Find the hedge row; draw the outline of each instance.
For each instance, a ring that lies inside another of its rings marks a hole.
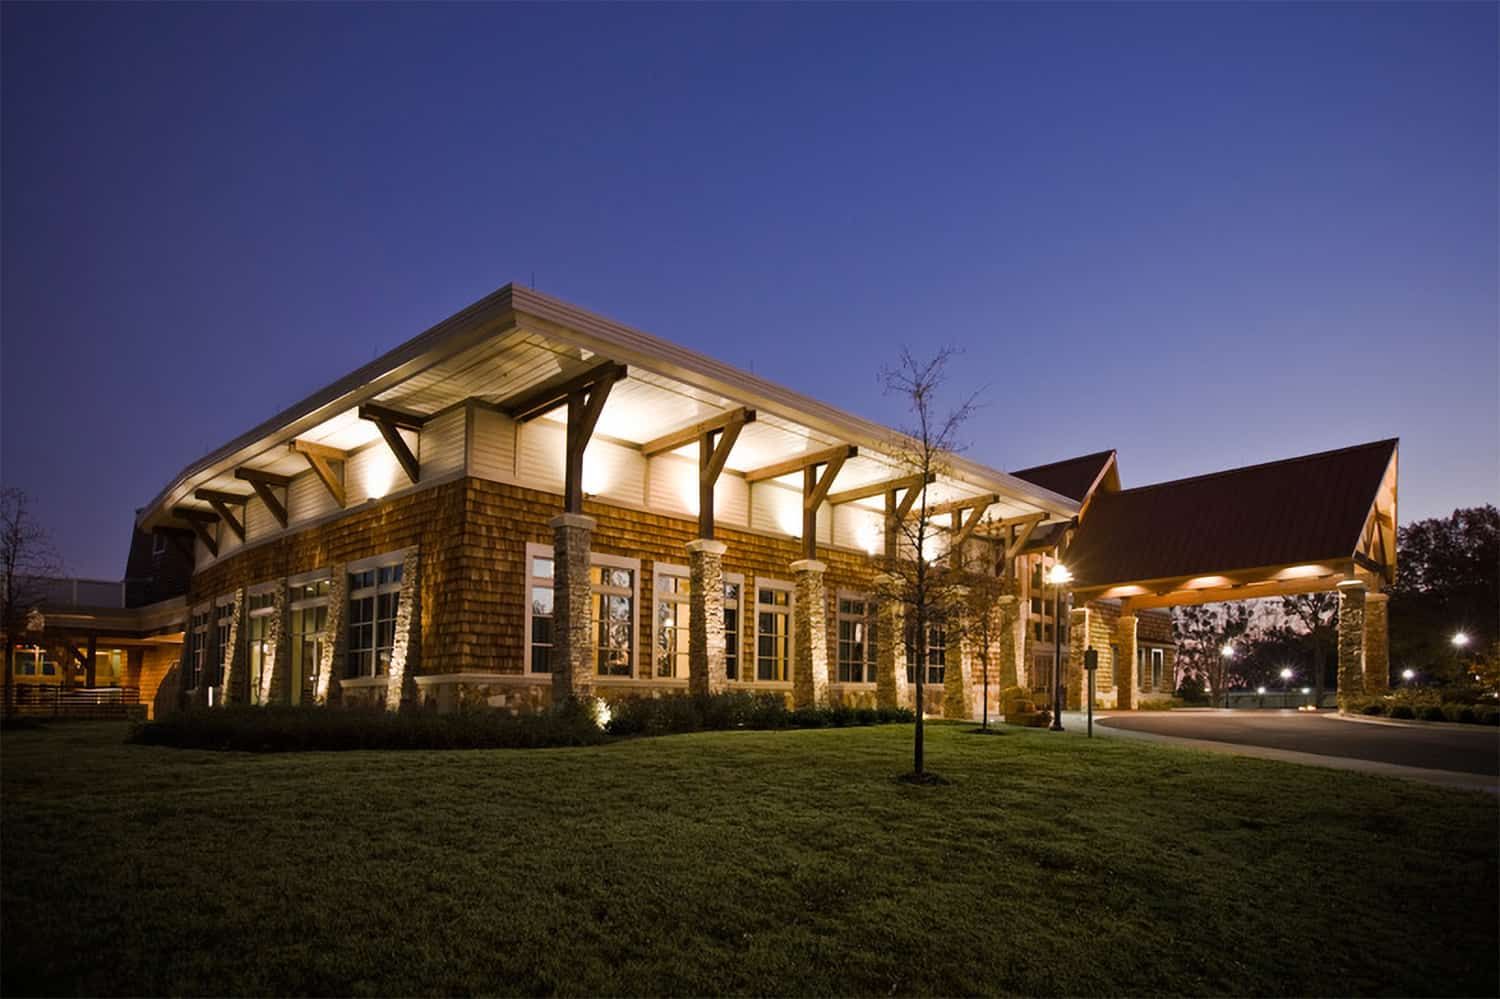
[[[652,698],[633,698],[609,705],[572,701],[538,713],[515,715],[497,709],[474,709],[445,714],[348,708],[231,706],[190,709],[133,727],[129,741],[147,745],[260,753],[314,751],[525,748],[596,745],[615,737],[729,729],[772,729],[838,727],[914,721],[914,714],[908,709],[788,708],[782,695],[735,692],[709,696],[678,694]]]
[[[915,716],[911,710],[903,708],[853,708],[847,707],[790,709],[780,694],[732,692],[714,695],[675,695],[633,698],[612,703],[606,729],[612,735],[658,735],[706,730],[844,727],[913,722]]]
[[[135,727],[129,739],[140,744],[185,748],[257,752],[440,749],[529,748],[592,745],[607,741],[596,722],[591,705],[573,702],[545,712],[517,716],[491,708],[443,714],[348,708],[230,706],[188,709]]]
[[[1367,716],[1386,716],[1396,719],[1417,719],[1427,721],[1463,723],[1500,726],[1500,706],[1451,703],[1416,705],[1401,703],[1388,703],[1379,699],[1364,699],[1349,708]]]

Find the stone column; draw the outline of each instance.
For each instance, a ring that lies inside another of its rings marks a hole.
[[[1117,661],[1113,664],[1114,680],[1116,687],[1116,707],[1122,710],[1135,710],[1138,706],[1138,679],[1136,675],[1138,650],[1138,619],[1134,614],[1122,613],[1117,624],[1117,643],[1119,654]]]
[[[1338,676],[1338,698],[1341,709],[1349,700],[1364,694],[1366,593],[1365,584],[1358,580],[1347,580],[1338,585],[1338,627],[1337,632]]]
[[[401,587],[399,592],[397,613],[386,695],[386,709],[393,710],[413,706],[418,702],[415,680],[419,670],[420,646],[420,551],[414,547],[403,558]]]
[[[1367,593],[1365,600],[1364,652],[1365,657],[1363,675],[1364,686],[1367,693],[1382,693],[1388,690],[1390,685],[1388,637],[1388,593]]]
[[[1082,710],[1085,706],[1087,682],[1084,666],[1084,654],[1089,641],[1091,612],[1088,607],[1069,609],[1068,644],[1064,675],[1065,705],[1068,710]],[[1054,632],[1054,641],[1061,640],[1061,633]]]
[[[889,595],[879,603],[877,610],[877,623],[876,702],[879,708],[894,708],[907,706],[910,696],[907,682],[904,625],[905,618],[903,601]],[[892,594],[896,588],[888,578],[882,581],[882,590]]]
[[[347,607],[348,575],[344,564],[331,565],[328,605],[313,695],[314,702],[319,705],[326,705],[338,699],[340,691],[338,674],[341,670],[345,659],[347,638],[344,622]]]
[[[216,653],[220,658],[220,684],[215,703],[226,704],[238,701],[234,688],[234,681],[240,670],[247,668],[242,641],[244,631],[243,624],[246,606],[245,588],[235,588],[233,596],[233,608],[225,648],[216,649]],[[218,604],[215,604],[211,612],[209,625],[212,633],[217,633]],[[252,701],[254,692],[248,691],[248,683],[245,701]]]
[[[970,685],[969,681],[974,669],[972,649],[973,645],[968,636],[969,617],[965,614],[960,616],[953,634],[957,641],[951,644],[944,671],[943,712],[944,718],[968,719],[973,717]],[[955,587],[955,597],[960,601],[967,599],[967,587]]]
[[[689,691],[696,694],[714,694],[727,689],[726,662],[726,641],[724,621],[722,557],[727,547],[723,542],[704,538],[688,542],[690,577]]]
[[[285,582],[281,581],[273,592],[273,610],[268,619],[264,640],[266,647],[263,657],[258,703],[265,705],[289,701],[288,690],[288,673],[290,662],[290,652],[287,590]]]
[[[593,647],[590,577],[591,539],[597,521],[585,515],[564,513],[548,522],[554,532],[554,624],[553,701],[559,703],[570,698],[584,699],[592,697],[596,672]]]
[[[827,608],[824,581],[825,563],[810,558],[791,562],[795,585],[795,605],[793,610],[794,654],[793,699],[795,707],[828,706]]]
[[[1000,617],[999,635],[1000,641],[997,683],[1000,690],[1015,686],[1021,686],[1025,677],[1025,670],[1022,663],[1024,646],[1018,599],[1015,595],[1004,595],[997,600]]]

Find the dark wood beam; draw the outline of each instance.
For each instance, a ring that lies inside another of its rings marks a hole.
[[[568,513],[582,514],[582,466],[584,453],[593,434],[599,417],[615,382],[625,374],[622,366],[610,364],[593,370],[599,373],[584,387],[574,389],[566,399],[568,408],[566,437],[564,510]]]
[[[217,536],[208,529],[218,524],[219,516],[213,512],[183,507],[174,507],[171,514],[188,522],[194,534],[214,556],[218,555],[219,548]]]
[[[236,477],[249,482],[267,509],[284,529],[289,523],[285,503],[274,492],[275,488],[286,489],[290,482],[290,477],[246,468],[236,469]]]
[[[240,505],[242,512],[250,497],[208,489],[199,489],[194,492],[195,499],[208,501],[219,517],[236,535],[243,542],[246,538],[245,525],[230,508],[231,504]]]
[[[953,554],[961,552],[963,546],[973,534],[987,508],[987,505],[973,507],[966,517],[964,510],[955,510],[952,514],[954,521],[954,533],[950,540],[949,552],[951,563]]]
[[[876,482],[835,493],[830,493],[825,501],[832,505],[837,505],[883,495],[891,490],[910,489],[918,489],[935,481],[936,476],[932,474],[924,476],[918,474]]]
[[[931,517],[963,512],[974,508],[985,509],[1000,499],[999,494],[991,493],[974,497],[962,498],[928,506],[926,513]]]
[[[1035,530],[1046,518],[1046,514],[1036,514],[1018,524],[1010,525],[1007,529],[1012,535],[1005,545],[1004,557],[1006,561],[1007,567],[1013,565],[1014,560],[1033,534]]]
[[[808,453],[745,473],[746,482],[751,483],[772,479],[802,471],[808,468],[829,463],[837,459],[841,466],[844,460],[858,456],[858,448],[852,445],[839,445],[821,451]]]
[[[1353,556],[1353,560],[1355,564],[1379,575],[1384,576],[1387,572],[1387,566],[1382,562],[1376,560],[1360,552],[1356,552]]]
[[[385,442],[412,484],[418,483],[420,475],[420,463],[400,432],[404,429],[419,431],[426,418],[399,412],[371,404],[359,406],[358,416],[375,423]]]
[[[703,430],[699,438],[699,538],[710,539],[714,538],[715,487],[728,459],[729,454],[745,424],[754,419],[754,411],[741,410],[742,418],[734,419],[720,427]]]
[[[803,468],[803,540],[804,554],[807,559],[816,559],[816,516],[818,508],[824,501],[835,478],[851,454],[835,450],[823,465],[820,474],[819,465],[809,464]],[[851,446],[849,452],[855,451]]]
[[[358,406],[358,418],[379,423],[388,423],[401,428],[416,431],[420,431],[431,416],[418,414],[395,409],[374,403],[368,403]]]
[[[343,508],[346,501],[342,472],[348,457],[347,452],[323,445],[301,440],[293,440],[290,445],[291,449],[303,455],[316,476],[334,499],[339,508]]]
[[[611,384],[627,377],[628,369],[614,362],[604,362],[576,375],[556,378],[538,387],[519,394],[501,402],[497,408],[518,422],[526,422],[569,402],[574,395],[588,390],[596,384],[607,381]]]
[[[641,445],[640,450],[643,456],[649,458],[659,454],[670,452],[700,440],[705,435],[720,431],[733,424],[741,427],[756,420],[756,410],[742,407],[721,413],[707,419],[656,438]]]
[[[903,495],[897,499],[898,489],[894,488],[887,490],[885,498],[885,532],[886,558],[893,563],[897,557],[899,525],[906,520],[917,499],[924,490],[926,486],[919,487],[914,484],[906,487]]]

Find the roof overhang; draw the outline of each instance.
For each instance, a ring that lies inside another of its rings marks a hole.
[[[893,455],[899,452],[899,433],[672,343],[531,290],[508,285],[285,410],[187,467],[137,515],[142,530],[191,527],[182,517],[197,492],[233,487],[235,471],[244,467],[278,474],[297,469],[297,456],[288,454],[294,440],[346,448],[372,441],[379,431],[359,418],[361,405],[378,404],[429,417],[468,400],[492,406],[501,398],[607,361],[626,366],[637,397],[633,411],[629,392],[617,391],[606,405],[600,431],[620,443],[638,446],[680,428],[682,419],[695,420],[732,407],[748,407],[760,415],[746,430],[750,453],[779,453],[783,459],[841,444],[855,445],[860,453],[840,478],[840,487],[898,473]],[[934,502],[995,493],[997,516],[1041,512],[1050,520],[1073,518],[1080,507],[1076,501],[998,470],[958,457],[951,457],[932,490]],[[667,397],[677,402],[654,426],[652,420]],[[611,429],[609,413],[616,412],[618,425]]]

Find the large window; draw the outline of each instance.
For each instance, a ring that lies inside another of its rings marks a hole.
[[[656,600],[654,658],[653,675],[658,678],[685,678],[689,676],[690,624],[690,581],[687,569],[658,563],[654,567]]]
[[[739,680],[740,674],[741,632],[743,577],[725,574],[723,586],[723,602],[725,642],[725,656],[726,678],[730,680]]]
[[[289,594],[291,667],[288,687],[289,702],[295,705],[312,696],[315,689],[326,642],[325,634],[328,622],[328,604],[331,582],[327,578],[298,583],[291,586]]]
[[[1160,688],[1163,682],[1164,662],[1164,649],[1154,647],[1151,651],[1151,675],[1153,688]]]
[[[203,683],[207,666],[210,608],[206,607],[193,612],[191,616],[188,640],[187,676],[185,680],[185,689],[195,689]]]
[[[592,636],[597,675],[629,677],[634,675],[636,585],[639,571],[639,561],[595,553],[591,559],[590,582],[593,628]],[[527,584],[528,596],[526,641],[529,673],[551,673],[555,669],[554,588],[555,565],[551,546],[527,545]]]
[[[756,610],[757,623],[756,680],[784,682],[790,679],[790,663],[792,651],[791,629],[792,591],[790,584],[757,579]]]
[[[272,592],[251,593],[248,599],[246,630],[246,657],[249,699],[253,703],[260,703],[260,694],[265,670],[271,667],[270,659],[271,653],[267,639],[271,617],[274,612],[274,596]]]
[[[924,684],[941,685],[944,681],[947,653],[947,639],[946,630],[940,623],[928,624],[926,647],[927,672],[924,679]],[[916,683],[916,668],[915,627],[908,629],[906,646],[907,658],[907,683]]]
[[[838,600],[837,623],[838,631],[837,674],[840,683],[874,683],[876,679],[877,634],[876,603],[864,597],[841,595]]]
[[[387,675],[394,645],[395,627],[402,580],[402,564],[395,562],[353,572],[349,576],[348,641],[345,674],[349,678]]]
[[[658,563],[654,567],[656,596],[654,656],[653,674],[659,678],[688,678],[690,666],[690,576],[687,567]],[[723,605],[726,679],[739,680],[741,597],[743,585],[742,577],[726,575],[723,584]]]

